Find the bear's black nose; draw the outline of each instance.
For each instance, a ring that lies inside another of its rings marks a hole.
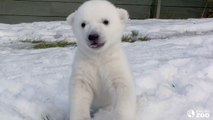
[[[99,35],[97,34],[90,34],[88,37],[89,41],[93,42],[97,42],[99,38]]]

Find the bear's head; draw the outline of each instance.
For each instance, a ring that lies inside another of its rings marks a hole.
[[[120,44],[123,31],[126,23],[129,17],[128,12],[125,10],[120,8],[116,8],[114,5],[109,2],[105,0],[91,0],[82,4],[75,12],[71,14],[67,17],[67,21],[72,27],[74,33],[77,39],[77,43],[80,48],[81,49],[85,49],[91,51],[96,51],[103,50],[110,47],[111,46],[116,44]]]

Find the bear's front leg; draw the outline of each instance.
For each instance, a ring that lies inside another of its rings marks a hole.
[[[71,83],[71,88],[70,99],[71,103],[70,110],[70,120],[90,120],[90,108],[92,100],[93,95],[91,87],[89,85],[86,80],[80,79],[73,79]]]
[[[126,85],[122,83],[115,83],[114,86],[116,92],[116,96],[115,107],[114,105],[115,109],[115,120],[135,120],[136,110],[136,98],[135,91],[133,85],[130,85],[131,83],[128,85]]]

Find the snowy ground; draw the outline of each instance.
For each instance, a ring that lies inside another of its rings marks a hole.
[[[189,19],[187,20],[131,20],[128,24],[125,34],[129,34],[133,30],[138,30],[141,36],[146,36],[152,39],[150,41],[130,43],[122,43],[130,62],[135,79],[137,92],[137,120],[213,120],[213,19]],[[64,22],[37,22],[34,23],[10,25],[6,24],[0,24],[0,120],[67,120],[68,110],[68,83],[71,73],[71,69],[75,47],[42,49],[35,49],[31,48],[31,44],[20,42],[25,40],[32,41],[38,40],[55,41],[65,40],[72,41],[74,40],[70,27]]]

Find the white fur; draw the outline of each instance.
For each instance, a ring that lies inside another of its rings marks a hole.
[[[128,14],[126,10],[119,8],[117,8],[109,2],[104,0],[92,0],[86,2],[78,8],[79,9],[67,17],[67,22],[72,26],[74,33],[77,38],[77,45],[78,45],[73,65],[72,76],[70,84],[70,99],[71,103],[70,108],[70,120],[91,120],[90,115],[90,109],[110,110],[113,117],[109,120],[130,120],[135,120],[135,109],[136,99],[134,83],[132,77],[129,66],[124,53],[120,44],[123,30],[128,19]],[[94,49],[89,47],[87,37],[92,32],[97,32],[100,36],[100,42],[106,42],[104,46],[98,49]],[[95,120],[108,120],[109,118],[100,117],[98,114]],[[109,25],[103,25],[103,19],[109,20]],[[80,27],[82,22],[85,22],[86,24],[85,28]],[[103,112],[96,112],[99,113],[105,113]]]

